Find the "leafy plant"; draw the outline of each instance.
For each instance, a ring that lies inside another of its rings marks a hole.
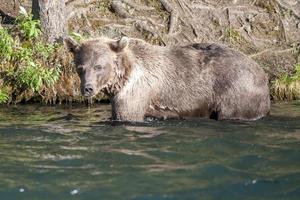
[[[28,62],[32,61],[33,57],[33,52],[31,48],[19,47],[15,49],[13,53],[13,57],[14,61],[22,62],[23,61]]]
[[[0,104],[6,103],[9,99],[9,96],[8,95],[5,91],[0,89]]]
[[[53,68],[49,69],[42,67],[34,62],[30,62],[28,66],[22,70],[21,71],[17,76],[18,83],[20,86],[24,86],[29,88],[35,92],[40,90],[43,85],[48,85],[48,86],[52,85],[58,80],[60,75],[60,71],[59,68]]]
[[[56,66],[58,67],[48,69],[44,68],[42,68],[42,73],[41,73],[43,78],[41,79],[43,79],[43,83],[48,86],[50,86],[56,83],[60,77],[61,72],[60,70],[60,66]]]
[[[45,59],[47,59],[54,53],[55,49],[55,45],[49,44],[43,42],[39,42],[35,45],[34,49],[36,54]]]
[[[29,89],[34,92],[30,94],[34,97],[47,87],[51,87],[60,77],[60,64],[61,60],[57,59],[55,55],[56,51],[61,47],[59,45],[46,43],[39,37],[41,33],[39,21],[32,18],[32,15],[27,13],[25,9],[21,7],[20,14],[17,18],[13,27],[9,28],[3,28],[0,24],[0,70],[1,74],[0,79],[1,83],[4,87],[9,85],[13,85],[13,89],[10,93],[16,96],[21,95],[25,91]],[[10,98],[9,94],[0,89],[0,103],[6,103]]]
[[[16,22],[17,22],[17,26],[20,30],[24,37],[29,40],[38,38],[41,33],[40,26],[40,21],[38,20],[34,20],[32,15],[27,13],[23,11],[24,12],[20,12],[21,14],[17,17]]]
[[[14,43],[13,38],[9,35],[8,31],[1,26],[0,27],[0,59],[6,60],[10,60],[12,56]]]

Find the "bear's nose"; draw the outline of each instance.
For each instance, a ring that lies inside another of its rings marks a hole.
[[[86,84],[84,88],[84,96],[86,96],[87,97],[92,95],[94,91],[93,88],[94,87],[90,84]]]

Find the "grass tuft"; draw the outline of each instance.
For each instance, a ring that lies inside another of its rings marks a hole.
[[[280,77],[273,81],[272,80],[271,93],[272,97],[275,101],[290,100],[299,100],[300,98],[300,61],[295,67],[294,73],[290,75],[286,73],[282,74]]]

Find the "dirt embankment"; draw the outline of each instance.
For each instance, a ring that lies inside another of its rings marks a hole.
[[[260,63],[270,75],[271,79],[284,71],[290,71],[296,63],[299,51],[300,35],[300,2],[296,0],[196,0],[176,0],[172,1],[160,0],[115,0],[111,1],[106,0],[102,1],[90,1],[90,3],[78,5],[83,12],[76,12],[70,22],[70,29],[83,34],[93,36],[104,34],[113,37],[123,35],[142,38],[153,43],[157,43],[163,45],[183,44],[195,42],[203,42],[210,41],[224,43],[240,50],[246,54],[252,57]]]
[[[100,35],[105,35],[111,37],[118,37],[122,35],[133,37],[143,38],[151,43],[156,44],[165,45],[184,44],[196,42],[213,42],[224,43],[241,51],[250,56],[260,63],[263,68],[269,73],[271,80],[275,79],[279,75],[283,72],[292,72],[299,56],[300,32],[300,1],[296,0],[175,0],[171,1],[163,0],[67,0],[66,4],[68,8],[69,30],[79,33],[87,37],[96,37]],[[0,8],[3,13],[13,16],[17,13],[16,10],[19,4],[30,10],[31,1],[27,0],[0,0]]]

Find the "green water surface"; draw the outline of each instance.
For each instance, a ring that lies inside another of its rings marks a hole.
[[[203,119],[157,121],[140,124],[113,124],[106,121],[110,114],[110,105],[95,105],[91,108],[75,106],[44,106],[34,105],[4,106],[0,107],[0,200],[62,200],[66,199],[105,200],[169,200],[174,199],[183,200],[187,199],[220,200],[250,199],[257,200],[300,200],[300,102],[273,104],[271,116],[255,122],[244,122],[218,121]]]

